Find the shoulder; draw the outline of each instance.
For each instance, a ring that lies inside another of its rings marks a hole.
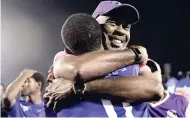
[[[184,86],[190,86],[190,79],[188,78],[184,78],[182,79],[181,79],[178,81],[177,86],[183,87]]]
[[[183,96],[182,95],[170,94],[170,100],[173,100],[176,105],[180,106],[183,111],[185,112],[189,104],[189,101]]]
[[[183,103],[188,103],[188,101],[184,96],[171,93],[170,94],[170,99]]]
[[[20,100],[16,99],[15,103],[14,104],[11,108],[7,108],[5,109],[6,111],[9,115],[13,115],[14,116],[17,112],[18,111],[21,109],[22,104]]]
[[[177,84],[178,80],[175,78],[171,78],[167,80],[166,84],[168,85],[173,84]]]
[[[60,59],[67,56],[74,56],[70,54],[68,54],[64,51],[61,51],[57,53],[54,57],[53,63],[55,63]]]

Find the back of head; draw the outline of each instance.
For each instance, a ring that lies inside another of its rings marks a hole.
[[[38,72],[34,73],[33,77],[36,82],[40,82],[41,84],[41,91],[43,91],[45,84],[46,80],[43,74]]]
[[[98,50],[101,48],[102,34],[101,28],[99,24],[92,16],[82,13],[77,13],[79,14],[74,14],[69,17],[64,24],[62,28],[61,33],[62,39],[65,45],[74,55],[78,55],[93,51]]]

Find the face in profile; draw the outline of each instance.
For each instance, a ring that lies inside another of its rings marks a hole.
[[[27,96],[34,93],[39,92],[37,91],[41,90],[41,84],[36,81],[32,76],[31,78],[27,78],[27,79],[22,86],[21,91],[21,95],[26,96]]]
[[[126,25],[124,21],[116,19],[112,19],[111,17],[105,16],[99,16],[96,20],[101,24],[103,31],[103,44],[105,48],[105,49],[112,50],[121,50],[126,49],[127,46],[129,42],[130,38],[130,27],[131,27],[130,25]]]

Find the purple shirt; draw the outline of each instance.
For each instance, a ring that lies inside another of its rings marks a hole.
[[[129,106],[128,109],[127,107],[128,113],[132,112],[131,113],[126,115],[131,118],[134,117],[169,117],[173,116],[178,117],[190,117],[189,115],[190,111],[190,106],[189,102],[186,98],[182,96],[169,93],[166,92],[167,95],[166,96],[164,99],[154,104],[152,103],[146,103],[146,102],[139,104],[131,106],[133,107]]]
[[[175,78],[172,78],[168,79],[168,80],[165,85],[166,85],[167,89],[168,92],[173,93],[174,93],[175,88],[177,83],[178,83],[178,80]]]
[[[175,89],[175,93],[181,95],[185,96],[189,101],[190,99],[190,78],[183,78],[179,80],[177,84]]]
[[[43,116],[50,117],[91,117],[126,117],[126,113],[125,106],[127,106],[130,104],[122,102],[116,99],[114,100],[103,99],[96,95],[92,96],[85,96],[83,100],[81,101],[74,100],[69,102],[64,102],[68,105],[62,104],[57,112],[52,111],[50,108],[45,108],[41,114],[40,116],[45,117]],[[109,74],[105,77],[106,80],[109,76],[109,79],[113,79],[118,76],[137,76],[139,72],[139,65],[130,65],[132,66],[125,67]]]
[[[43,107],[43,102],[40,104],[33,104],[28,102],[17,100],[16,101],[12,108],[8,110],[7,111],[8,117],[39,117],[41,111]]]

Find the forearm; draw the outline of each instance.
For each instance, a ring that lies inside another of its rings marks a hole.
[[[130,48],[129,50],[119,51],[112,51],[96,52],[91,58],[90,53],[87,55],[81,56],[81,59],[76,63],[79,68],[79,73],[82,79],[89,80],[89,79],[98,77],[103,76],[107,74],[125,66],[127,66],[133,64],[135,59],[135,55],[133,51]]]
[[[20,75],[7,87],[3,97],[3,102],[5,107],[9,107],[13,105],[12,104],[15,99],[20,91],[23,84],[27,78],[25,76],[21,75]]]
[[[85,54],[80,56],[74,57],[67,57],[61,60],[57,63],[57,67],[55,67],[56,69],[58,67],[57,71],[60,71],[56,74],[60,75],[55,77],[57,78],[64,78],[69,80],[73,80],[77,75],[79,75],[81,79],[87,80],[91,80],[91,79],[103,76],[107,74],[125,66],[133,64],[135,59],[135,55],[133,51],[130,49],[122,51],[98,51]]]
[[[160,99],[163,93],[162,84],[157,81],[153,79],[146,78],[142,76],[137,76],[133,77],[122,77],[115,79],[106,79],[96,80],[86,83],[86,88],[87,86],[86,93],[97,94],[104,94],[117,97],[124,98],[122,99],[129,101],[127,102],[134,101],[150,101]]]

